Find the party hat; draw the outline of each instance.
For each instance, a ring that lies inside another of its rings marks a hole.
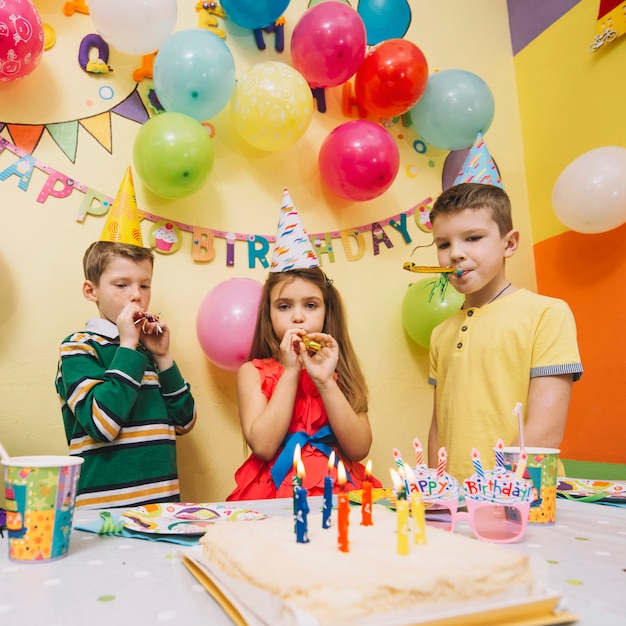
[[[118,242],[143,247],[139,216],[135,195],[132,173],[129,165],[114,201],[110,209],[104,228],[100,237],[100,241]]]
[[[283,191],[283,195],[274,249],[270,268],[270,272],[282,272],[295,269],[319,267],[319,261],[313,249],[308,236],[301,222],[296,209],[286,188]]]
[[[485,144],[481,133],[478,133],[477,137],[472,145],[460,171],[454,182],[455,186],[457,184],[470,182],[475,183],[488,184],[504,188],[497,168]]]

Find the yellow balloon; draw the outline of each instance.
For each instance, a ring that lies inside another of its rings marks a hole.
[[[308,128],[312,118],[314,107],[312,92],[307,82],[299,72],[290,66],[280,62],[267,61],[254,65],[238,79],[231,102],[231,106],[235,127],[244,140],[253,146],[262,150],[275,151],[288,147],[302,137]]]

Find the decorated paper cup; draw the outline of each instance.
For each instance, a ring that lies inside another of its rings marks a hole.
[[[529,523],[546,524],[554,524],[556,517],[556,500],[558,456],[561,450],[553,448],[527,447],[525,449],[528,456],[526,469],[523,477],[532,481],[535,494],[529,513]],[[505,466],[509,469],[516,471],[520,451],[520,447],[505,447],[503,450]]]
[[[4,467],[9,555],[10,560],[21,562],[47,562],[64,557],[68,553],[77,486],[83,459],[79,457],[65,456],[23,456],[1,460]]]

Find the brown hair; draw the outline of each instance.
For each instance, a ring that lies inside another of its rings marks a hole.
[[[433,225],[438,215],[445,214],[454,214],[467,209],[488,209],[491,213],[491,217],[497,225],[501,236],[504,236],[513,229],[511,202],[507,194],[502,188],[497,186],[477,183],[462,183],[450,187],[441,193],[436,200],[430,213],[430,220]]]
[[[278,284],[300,278],[310,282],[319,287],[322,293],[325,307],[325,316],[323,332],[331,335],[339,343],[339,356],[336,371],[340,388],[356,413],[368,411],[368,391],[366,381],[348,333],[344,307],[340,294],[320,268],[309,268],[270,273],[264,285],[257,317],[253,340],[248,359],[278,358],[280,342],[273,329],[270,314],[270,297],[272,289]]]
[[[125,257],[136,262],[147,260],[153,265],[154,259],[153,254],[151,249],[129,244],[115,242],[101,241],[96,241],[89,246],[85,252],[83,258],[83,266],[85,279],[91,281],[97,286],[102,275],[113,258],[118,257]]]

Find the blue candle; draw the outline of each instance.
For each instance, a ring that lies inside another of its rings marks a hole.
[[[330,474],[334,465],[335,455],[334,449],[329,455],[328,466],[328,474],[324,479],[323,509],[322,524],[322,528],[329,529],[331,526],[332,496],[333,488],[333,480]]]
[[[310,541],[308,537],[308,527],[307,516],[309,509],[307,499],[307,490],[302,487],[296,487],[295,491],[296,493],[296,539],[298,543],[306,543]]]

